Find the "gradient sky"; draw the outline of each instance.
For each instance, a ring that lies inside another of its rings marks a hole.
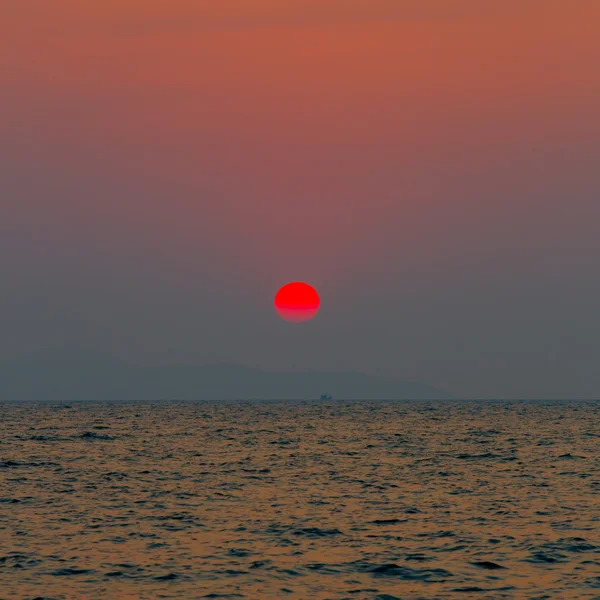
[[[596,0],[103,0],[0,0],[0,359],[48,346],[75,344],[108,350],[142,364],[232,362],[272,369],[352,369],[426,382],[465,397],[600,397],[600,2]],[[306,280],[317,288],[322,302],[318,318],[302,326],[285,323],[274,314],[273,294],[290,280]]]

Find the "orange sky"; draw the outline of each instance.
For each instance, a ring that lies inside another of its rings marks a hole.
[[[35,2],[8,0],[0,2],[1,160],[5,170],[3,226],[44,231],[55,246],[46,256],[62,257],[84,241],[98,269],[151,256],[158,277],[192,279],[211,273],[251,285],[253,302],[286,279],[307,279],[316,285],[324,300],[344,296],[357,278],[386,289],[386,297],[402,298],[401,276],[423,292],[447,289],[448,281],[480,282],[492,272],[498,282],[535,273],[552,278],[557,268],[581,278],[596,264],[598,200],[597,164],[600,148],[600,3],[596,0],[214,0],[108,0]],[[451,367],[429,381],[443,386]],[[407,374],[423,377],[415,361]],[[390,371],[397,359],[380,359]]]
[[[585,136],[600,92],[596,68],[600,61],[599,35],[600,6],[597,2],[555,1],[487,2],[483,12],[481,0],[337,1],[304,2],[244,1],[197,2],[180,0],[170,3],[135,0],[84,3],[61,0],[43,9],[28,3],[10,1],[2,32],[0,67],[7,94],[15,96],[14,110],[35,112],[35,102],[44,95],[47,111],[68,109],[73,119],[93,117],[98,135],[123,137],[126,132],[160,141],[208,132],[248,140],[301,144],[324,143],[435,143],[467,127],[469,136],[503,136],[507,125],[525,124],[534,135]]]

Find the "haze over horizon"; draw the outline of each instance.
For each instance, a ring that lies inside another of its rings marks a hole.
[[[233,363],[270,370],[356,371],[425,383],[467,398],[600,398],[600,44],[600,4],[594,0],[482,0],[259,1],[120,0],[40,3],[0,0],[0,361],[45,348],[73,345],[100,349],[141,365]],[[311,283],[321,296],[321,310],[313,321],[296,325],[279,320],[272,306],[278,287],[295,279]]]

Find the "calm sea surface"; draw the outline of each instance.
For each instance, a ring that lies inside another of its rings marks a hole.
[[[458,598],[571,598],[600,599],[600,403],[243,403],[16,405],[0,403],[0,599],[266,598],[372,600]]]

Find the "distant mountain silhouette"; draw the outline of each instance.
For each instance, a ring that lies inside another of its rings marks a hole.
[[[281,400],[296,399],[318,399],[322,393],[331,393],[335,399],[449,399],[451,395],[428,385],[368,375],[356,372],[269,372],[237,365],[216,365],[145,367],[133,365],[109,354],[79,348],[64,348],[39,352],[8,361],[0,362],[0,401],[33,401],[152,400],[220,400],[253,399]]]

